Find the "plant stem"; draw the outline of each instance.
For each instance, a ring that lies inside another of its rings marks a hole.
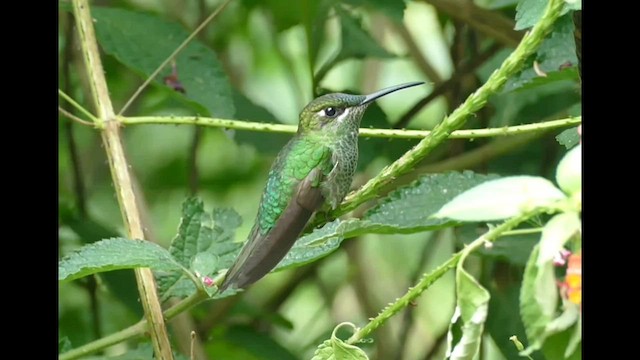
[[[551,29],[555,21],[560,15],[564,4],[564,0],[550,0],[542,18],[533,28],[531,32],[526,34],[518,46],[501,65],[499,69],[494,71],[485,84],[467,98],[465,102],[433,129],[431,133],[418,144],[393,163],[382,170],[376,177],[372,179],[356,192],[348,195],[340,207],[329,214],[334,218],[352,210],[361,204],[375,197],[378,190],[395,178],[411,170],[420,161],[436,147],[447,139],[451,133],[464,125],[468,117],[482,108],[487,102],[490,96],[498,92],[510,77],[514,75],[520,70],[526,59],[535,52]]]
[[[353,344],[359,341],[368,335],[377,328],[383,325],[387,320],[407,306],[423,292],[427,289],[450,269],[457,266],[460,260],[465,257],[470,253],[486,243],[494,241],[504,233],[512,229],[521,223],[540,213],[548,210],[548,208],[536,208],[509,219],[498,226],[491,229],[481,236],[476,239],[461,251],[455,254],[443,264],[430,273],[425,275],[416,286],[412,288],[403,296],[387,307],[377,316],[373,319],[365,326],[357,331],[348,339],[347,343]]]
[[[123,341],[141,336],[148,331],[148,321],[144,319],[129,327],[112,334],[69,351],[60,355],[58,360],[69,360],[76,359],[82,356],[94,353],[100,350]],[[179,314],[206,299],[207,295],[197,291],[196,293],[178,303],[163,312],[167,322]]]
[[[87,0],[74,0],[73,4],[77,27],[92,97],[97,111],[98,116],[96,124],[102,125],[102,140],[106,151],[114,185],[128,237],[132,239],[144,239],[144,234],[135,194],[130,176],[128,164],[120,138],[119,125],[115,116],[104,74],[93,26],[93,20]],[[172,360],[173,356],[160,304],[158,298],[153,274],[149,268],[140,268],[135,270],[138,288],[146,319],[150,325],[149,329],[156,359]]]
[[[66,110],[61,107],[59,107],[59,112],[71,120],[79,123],[86,126],[90,126],[93,127],[94,125],[93,123],[83,120],[80,118],[74,115],[70,112]]]
[[[67,101],[78,110],[84,114],[97,124],[90,124],[97,126],[99,121],[96,117],[83,107],[79,104],[63,91],[59,89],[58,92],[61,97]],[[60,106],[59,109],[61,109]]]
[[[122,124],[129,125],[154,124],[195,125],[230,129],[276,133],[283,133],[294,134],[298,128],[294,125],[289,125],[213,118],[186,116],[148,116],[144,117],[117,117]],[[534,132],[539,132],[552,129],[580,125],[582,120],[579,116],[537,123],[497,128],[462,130],[452,131],[447,137],[453,139],[466,139],[505,136]],[[360,136],[378,138],[415,139],[423,139],[436,131],[420,130],[381,129],[367,128],[361,128],[359,132]]]
[[[388,319],[406,307],[425,290],[429,288],[433,283],[441,277],[449,270],[455,267],[462,254],[461,251],[453,255],[450,259],[431,272],[423,276],[418,285],[412,288],[403,296],[387,307],[379,314],[374,318],[365,326],[357,331],[348,339],[347,343],[352,344],[356,343],[364,338],[377,328],[384,324]]]

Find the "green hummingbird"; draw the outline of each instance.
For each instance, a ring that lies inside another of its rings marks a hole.
[[[298,131],[279,153],[269,172],[254,225],[240,253],[219,288],[219,292],[232,288],[244,288],[262,278],[282,260],[300,235],[314,213],[325,205],[334,209],[339,205],[349,190],[356,169],[358,156],[358,133],[361,120],[366,109],[375,100],[392,92],[419,85],[424,82],[412,82],[386,88],[367,95],[357,95],[334,93],[321,96],[311,101],[300,113]]]

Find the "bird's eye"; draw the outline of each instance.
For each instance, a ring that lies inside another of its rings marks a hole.
[[[324,111],[325,116],[326,116],[331,118],[336,116],[338,112],[336,108],[334,107],[327,107]]]

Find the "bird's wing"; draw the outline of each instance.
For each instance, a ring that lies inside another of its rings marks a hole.
[[[312,169],[306,177],[298,183],[291,200],[277,219],[275,223],[266,233],[261,233],[259,225],[255,224],[246,243],[234,264],[227,273],[219,291],[224,291],[227,287],[243,288],[257,281],[271,271],[284,258],[304,229],[307,223],[315,211],[323,204],[324,200],[320,190],[320,183],[327,172],[326,168],[333,165],[322,162]]]

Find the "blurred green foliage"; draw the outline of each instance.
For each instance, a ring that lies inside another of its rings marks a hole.
[[[362,127],[392,128],[412,106],[451,77],[458,79],[410,119],[409,128],[431,128],[478,87],[512,50],[479,26],[483,19],[462,23],[451,9],[430,1],[330,0],[277,1],[234,0],[175,60],[175,74],[186,93],[179,93],[167,77],[173,74],[169,65],[124,114],[130,116],[208,115],[231,119],[296,124],[299,110],[316,95],[325,92],[367,92],[403,81],[427,80],[426,89],[384,99],[371,107],[363,119]],[[414,284],[420,274],[436,267],[477,236],[480,225],[465,225],[453,231],[439,230],[409,234],[362,234],[341,244],[336,251],[305,266],[269,275],[240,296],[202,303],[190,311],[204,353],[212,359],[309,359],[340,322],[347,321],[361,325]],[[271,161],[287,139],[287,135],[168,125],[145,125],[122,129],[126,152],[145,203],[141,205],[147,237],[167,249],[179,229],[183,200],[193,194],[203,200],[205,213],[231,207],[243,219],[230,240],[242,242],[250,230]],[[113,105],[118,111],[142,82],[190,32],[222,2],[218,0],[106,0],[91,5]],[[84,245],[103,239],[123,236],[122,221],[99,133],[59,116],[59,248],[61,257]],[[581,99],[571,13],[560,19],[553,32],[525,68],[467,124],[469,128],[497,127],[537,122],[581,114]],[[142,313],[132,271],[105,272],[59,286],[60,350],[68,350],[124,328],[139,320]],[[482,359],[511,359],[518,355],[507,338],[515,333],[522,342],[527,341],[518,311],[518,295],[526,262],[537,237],[530,235],[503,237],[491,248],[472,255],[470,271],[491,294],[485,336],[490,338]],[[368,343],[358,344],[371,359],[435,359],[444,356],[444,340],[455,305],[453,275],[448,273],[402,315],[394,317]],[[535,175],[553,179],[556,164],[578,140],[576,129],[552,131],[500,157],[484,159],[469,169],[479,173]],[[88,109],[93,110],[69,4],[61,1],[59,7],[59,87]],[[416,141],[377,139],[361,140],[356,188],[414,145]],[[483,7],[515,27],[526,28],[534,24],[546,0],[499,1],[453,2],[459,13]],[[413,200],[410,220],[432,212],[427,195],[432,183],[423,180],[395,193],[362,218],[369,221],[386,212],[401,216],[393,201],[403,196]],[[492,139],[449,141],[428,157],[429,162],[438,162],[492,144]],[[95,359],[150,359],[151,348],[133,341],[114,346]],[[499,51],[473,67],[467,65],[492,45],[499,45]],[[559,352],[549,345],[533,359],[556,359]],[[183,328],[171,326],[172,341],[189,336]],[[570,334],[560,333],[551,340],[563,343]],[[443,79],[429,79],[427,67]],[[188,348],[176,345],[175,350],[188,356]],[[350,334],[336,333],[343,341]]]

